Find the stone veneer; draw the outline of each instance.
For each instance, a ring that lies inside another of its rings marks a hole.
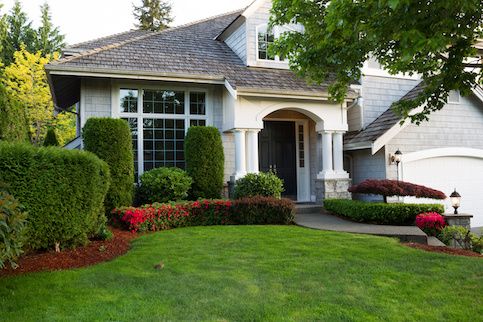
[[[347,191],[351,184],[351,179],[315,179],[315,184],[316,204],[323,204],[323,199],[351,199],[351,193]]]
[[[471,227],[471,219],[474,215],[466,214],[444,214],[444,216],[449,226],[462,226],[468,229],[472,228]]]

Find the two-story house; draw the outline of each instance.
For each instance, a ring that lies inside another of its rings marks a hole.
[[[352,179],[355,184],[366,178],[396,178],[396,168],[390,162],[391,155],[398,148],[405,154],[399,173],[401,179],[430,185],[448,192],[455,187],[460,191],[469,210],[479,209],[483,218],[483,199],[475,191],[483,192],[477,184],[483,182],[483,95],[477,91],[473,97],[461,97],[456,94],[444,110],[433,115],[431,122],[419,126],[409,125],[399,126],[399,120],[389,108],[392,102],[417,91],[419,80],[415,78],[388,75],[374,62],[369,61],[359,84],[350,89],[344,103],[336,104],[329,101],[326,86],[309,85],[290,71],[287,62],[267,52],[267,46],[284,30],[303,31],[297,26],[277,27],[271,33],[267,28],[271,4],[270,0],[258,0],[245,9],[158,32],[131,31],[75,45],[65,50],[63,58],[46,66],[48,76],[56,106],[66,109],[73,105],[77,106],[79,132],[89,117],[110,117],[126,119],[132,127],[136,170],[138,174],[158,166],[184,167],[184,137],[189,126],[216,126],[222,134],[225,156],[225,178],[227,182],[254,172],[274,170],[285,182],[285,196],[301,202],[321,202],[324,198],[349,197],[347,189]],[[69,143],[69,148],[81,148],[81,138]]]

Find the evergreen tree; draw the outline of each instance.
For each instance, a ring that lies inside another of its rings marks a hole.
[[[41,6],[41,25],[37,32],[37,40],[36,49],[41,50],[44,55],[51,54],[55,52],[59,52],[65,45],[65,36],[61,34],[58,27],[53,26],[51,19],[50,8],[47,2]]]
[[[3,63],[8,66],[13,60],[13,54],[20,49],[22,44],[24,44],[26,49],[30,52],[35,52],[36,34],[26,14],[22,9],[20,1],[16,0],[14,5],[10,13],[6,18],[7,27],[7,31],[5,39],[3,42],[3,48],[1,54]]]
[[[142,6],[134,6],[134,16],[140,22],[135,26],[142,30],[159,31],[168,28],[168,24],[172,22],[173,18],[171,16],[171,4],[166,1],[160,0],[142,0]]]
[[[59,144],[56,133],[54,128],[49,128],[48,130],[45,138],[43,144],[44,147],[51,146],[59,146]]]
[[[0,68],[2,67],[3,50],[5,41],[7,34],[7,23],[6,18],[8,17],[4,14],[1,14],[1,11],[0,14],[0,54],[1,52],[0,57]],[[2,9],[3,5],[4,4],[0,3],[0,10]]]
[[[7,93],[2,83],[0,81],[0,141],[19,142],[28,142],[30,141],[28,120],[27,119],[25,108],[21,103],[11,98]]]

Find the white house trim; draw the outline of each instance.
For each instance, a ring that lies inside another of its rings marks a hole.
[[[400,157],[402,162],[411,162],[420,160],[424,159],[442,157],[459,157],[457,156],[477,158],[483,159],[483,150],[479,149],[459,147],[449,147],[447,148],[442,148],[430,149],[404,154]]]
[[[295,129],[296,163],[297,191],[297,202],[307,202],[311,201],[310,182],[310,150],[309,127],[309,119],[281,118],[264,118],[263,121],[286,121],[295,123]],[[303,142],[304,148],[304,167],[300,167],[300,145],[298,129],[299,125],[303,125],[303,136],[304,138]],[[258,155],[258,148],[257,150],[257,157]]]

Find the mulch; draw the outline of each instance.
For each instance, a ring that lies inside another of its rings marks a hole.
[[[440,246],[433,246],[425,245],[417,243],[403,243],[403,245],[414,248],[420,249],[431,252],[445,253],[446,254],[460,256],[474,257],[478,257],[483,258],[483,255],[469,250]]]
[[[88,245],[74,249],[70,249],[64,250],[58,253],[54,251],[30,253],[21,256],[17,263],[20,266],[14,270],[7,263],[6,268],[0,270],[0,277],[5,276],[19,275],[34,272],[63,270],[68,269],[84,267],[111,260],[128,252],[131,240],[139,235],[113,228],[110,228],[113,233],[113,237],[109,240],[93,240]]]

